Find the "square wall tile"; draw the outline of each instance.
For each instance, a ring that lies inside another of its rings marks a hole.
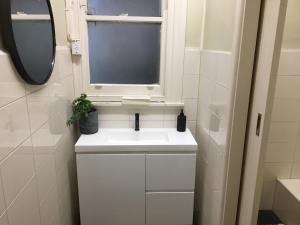
[[[99,129],[104,128],[129,128],[130,126],[130,121],[126,120],[127,121],[111,121],[101,120],[103,121],[99,121]]]
[[[9,225],[7,215],[5,212],[0,218],[0,225]]]
[[[265,162],[293,162],[294,159],[295,145],[292,141],[292,143],[286,142],[268,142],[267,146],[267,150],[266,155]]]
[[[166,121],[177,121],[177,118],[181,111],[181,109],[165,109],[164,112],[163,120]]]
[[[212,218],[211,217],[212,224],[221,224],[221,220],[223,211],[223,204],[222,206],[223,198],[223,192],[221,191],[213,191],[212,198],[212,206],[213,212],[211,216]]]
[[[290,178],[290,176],[292,169],[292,164],[290,163],[265,163],[264,168],[264,182],[273,182],[277,180],[277,178],[286,179]]]
[[[36,167],[36,175],[38,187],[39,199],[40,201],[44,201],[47,195],[47,194],[51,188],[56,185],[56,175],[55,162],[55,158],[53,154],[46,154],[44,155],[40,155],[36,156],[35,161],[36,159],[36,164],[41,166]]]
[[[54,139],[54,135],[52,135],[48,122],[47,121],[46,123],[32,135],[32,138],[33,148],[35,156],[41,155],[50,154],[55,151],[54,150],[55,144]]]
[[[191,132],[194,137],[196,137],[196,121],[187,121],[187,128],[190,129]]]
[[[194,99],[198,98],[198,94],[199,80],[199,76],[184,76],[183,79],[183,97],[184,99],[188,98],[190,99]]]
[[[154,109],[148,108],[150,109],[129,109],[129,120],[134,121],[135,119],[135,113],[139,113],[140,115],[140,121],[163,121],[164,117],[164,110],[162,109]]]
[[[11,204],[11,203],[28,182],[31,180],[35,173],[34,166],[34,161],[31,141],[32,140],[28,139],[4,161],[1,165],[1,171],[3,183],[4,192],[7,206]]]
[[[30,121],[31,132],[33,133],[38,129],[45,123],[50,119],[50,111],[52,104],[51,104],[53,100],[54,96],[53,90],[50,85],[38,91],[31,94],[27,95],[28,106]]]
[[[65,123],[72,110],[71,103],[74,98],[74,80],[71,56],[69,47],[57,47],[57,53],[56,62],[52,76],[47,84],[36,86],[25,84],[15,73],[12,65],[5,67],[5,76],[0,77],[0,88],[7,94],[0,95],[0,138],[2,147],[0,147],[1,173],[0,188],[0,225],[53,225],[78,224],[78,220],[74,220],[77,213],[76,192],[76,174],[74,144],[75,140],[75,129],[65,127]],[[58,189],[63,189],[64,197],[64,204],[62,208],[58,203]],[[8,55],[0,51],[0,61],[2,65],[2,53],[6,56],[4,64],[10,64]],[[57,175],[60,171],[64,171],[64,175],[57,179]],[[56,184],[59,179],[60,185]]]
[[[230,92],[227,88],[218,84],[216,84],[213,95],[211,104],[210,105],[210,110],[220,118],[223,119],[228,115],[228,113],[230,102],[231,99],[229,98],[231,97]]]
[[[3,159],[10,152],[28,138],[30,134],[29,121],[27,110],[26,99],[22,97],[21,99],[6,106],[0,109],[0,138],[1,142],[0,153],[0,159]]]
[[[264,182],[263,184],[263,188],[261,197],[260,208],[262,210],[271,210],[273,206],[273,201],[275,190],[276,181],[272,182],[274,181],[271,182]]]
[[[275,99],[274,102],[272,113],[272,121],[291,122],[300,122],[300,99]]]
[[[214,92],[215,94],[215,89],[216,87],[214,82],[203,76],[200,77],[199,88],[199,92],[198,96],[199,100],[199,107],[205,107],[205,105],[210,105],[212,102]]]
[[[70,53],[71,49],[65,46],[58,46],[57,49],[57,53],[58,51],[56,62],[58,65],[58,70],[60,75],[62,79],[67,76],[73,75],[73,66],[71,52]]]
[[[218,69],[216,65],[218,61],[218,56],[217,52],[211,51],[201,50],[201,54],[200,59],[201,60],[200,67],[200,76],[203,76],[210,80],[215,81],[217,76],[218,70]]]
[[[145,120],[141,120],[140,123],[140,129],[147,128],[163,128],[164,126],[164,122],[163,120],[153,121]],[[134,129],[135,127],[135,123],[134,121],[130,121],[130,128]]]
[[[289,122],[271,122],[269,136],[268,138],[270,142],[289,142],[296,143],[298,131],[299,128],[297,123]]]
[[[99,118],[100,121],[122,121],[129,120],[129,115],[128,110],[121,108],[114,108],[107,107],[103,108],[98,108]]]
[[[275,99],[283,99],[281,100],[288,99],[300,99],[300,93],[299,89],[300,85],[300,73],[299,76],[279,76],[277,79],[276,87],[275,92]]]
[[[233,68],[234,64],[232,54],[231,52],[220,52],[218,53],[217,66],[217,72],[216,83],[223,86],[227,88],[231,88],[233,80],[234,75],[234,71]]]
[[[67,163],[70,156],[70,154],[75,157],[74,148],[74,143],[71,136],[67,134],[65,134],[61,139],[61,140],[56,147],[55,152],[55,167],[56,171],[58,171],[62,168],[66,166]]]
[[[35,85],[27,84],[26,82],[25,87],[26,93],[27,95],[41,90],[45,88],[49,85],[48,83],[41,85]]]
[[[293,163],[292,171],[291,175],[291,179],[300,179],[300,163]]]
[[[163,127],[166,128],[177,128],[177,120],[167,120],[163,121]]]
[[[211,189],[221,191],[225,181],[225,166],[226,164],[225,159],[226,161],[225,155],[219,147],[215,144],[214,140],[211,139],[207,156],[208,156],[207,161],[208,163],[206,168],[209,175],[207,176],[208,178],[208,183]]]
[[[300,57],[300,51],[298,50],[293,50],[283,49],[281,53],[280,61],[279,65],[279,69],[278,74],[281,76],[289,75],[290,76],[299,76],[300,74],[300,63],[299,65]]]
[[[62,98],[68,101],[68,106],[71,106],[71,104],[75,96],[74,79],[74,77],[73,76],[69,76],[63,79],[62,78],[61,84],[62,86],[61,95],[55,97]]]
[[[40,221],[39,208],[37,192],[36,187],[35,179],[32,179],[32,180],[26,187],[23,191],[13,203],[13,205],[7,211],[9,223],[11,225],[31,224],[29,225],[41,225]]]
[[[207,134],[209,134],[209,132],[211,125],[211,114],[212,114],[210,110],[208,108],[210,107],[207,105],[202,105],[198,108],[197,117],[197,122],[198,126],[207,131]]]
[[[4,211],[5,211],[7,207],[5,201],[4,195],[4,191],[3,186],[2,179],[0,179],[0,215],[2,215]],[[3,220],[5,219],[3,218],[2,218]],[[1,225],[1,223],[0,221],[0,225]],[[0,220],[1,221],[1,217]]]
[[[195,100],[185,99],[184,101],[185,107],[184,105],[184,110],[187,117],[187,120],[194,121],[196,121],[197,117],[197,106],[198,108],[197,100]]]
[[[12,63],[10,59],[8,54],[3,54],[5,53],[0,52],[0,63],[1,67],[0,86],[0,107],[1,107],[24,96],[25,96],[25,86],[23,81],[20,77]]]
[[[298,139],[298,143],[297,143],[295,148],[295,152],[294,159],[293,157],[294,162],[299,162],[300,164],[300,143]]]
[[[53,221],[58,221],[59,219],[59,212],[58,197],[57,193],[56,186],[53,186],[51,190],[48,192],[40,206],[41,218],[42,225],[46,225],[53,224]]]

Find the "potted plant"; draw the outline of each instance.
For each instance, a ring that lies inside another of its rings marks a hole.
[[[71,126],[71,125],[76,123],[79,122],[79,128],[81,133],[84,134],[93,134],[98,132],[98,114],[96,109],[94,105],[87,99],[87,95],[85,94],[81,94],[81,96],[75,99],[72,104],[73,111],[73,115],[71,116],[67,122],[67,126]]]

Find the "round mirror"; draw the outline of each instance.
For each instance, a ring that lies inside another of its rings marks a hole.
[[[51,7],[50,0],[0,0],[0,25],[1,33],[5,48],[8,50],[17,70],[24,80],[30,84],[39,85],[46,83],[49,79],[53,70],[54,65],[56,44],[55,39],[55,30],[52,10]]]

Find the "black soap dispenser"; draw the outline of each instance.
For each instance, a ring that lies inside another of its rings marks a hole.
[[[184,113],[183,109],[182,109],[180,114],[178,115],[177,120],[177,131],[180,132],[185,132],[186,130],[186,115],[185,117]]]

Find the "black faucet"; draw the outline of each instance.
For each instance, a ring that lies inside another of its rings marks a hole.
[[[139,113],[136,113],[135,116],[135,131],[139,131],[140,130],[139,117]]]

